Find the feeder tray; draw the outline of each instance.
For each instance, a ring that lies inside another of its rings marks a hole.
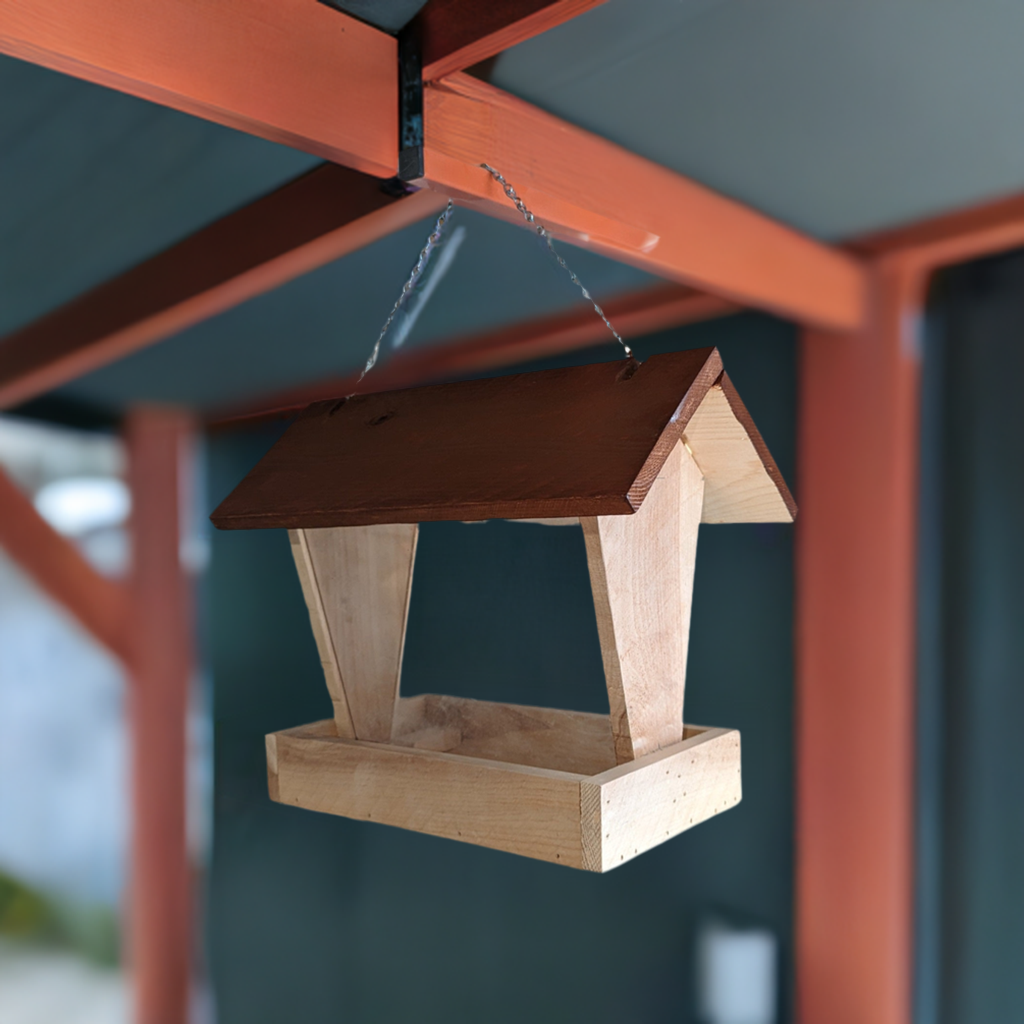
[[[740,802],[740,736],[735,730],[683,725],[683,698],[697,534],[699,523],[791,522],[796,512],[792,497],[713,348],[601,364],[359,396],[310,406],[211,517],[219,529],[287,528],[334,709],[334,719],[267,736],[269,788],[272,799],[295,806],[403,827],[588,870],[606,871]],[[436,696],[398,697],[402,656],[419,521],[495,519],[579,525],[583,528],[611,712],[610,716]]]

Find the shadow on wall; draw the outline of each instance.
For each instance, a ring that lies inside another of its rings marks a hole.
[[[208,909],[208,937],[220,1024],[375,1022],[637,1022],[698,1019],[694,981],[696,932],[709,915],[771,930],[780,947],[780,1020],[789,1020],[792,880],[792,527],[783,525],[704,526],[700,533],[686,706],[687,721],[743,730],[744,803],[604,877],[413,833],[281,807],[267,798],[263,733],[331,716],[331,709],[284,531],[217,533],[206,595],[206,622],[214,682],[215,754],[215,843]],[[598,711],[608,710],[581,531],[492,522],[484,525],[424,524],[417,556],[402,686],[405,694],[432,692]],[[637,344],[639,355],[716,344],[787,480],[794,484],[795,331],[769,318],[745,315],[656,335]],[[209,445],[210,508],[236,484],[280,432],[265,429],[213,435]],[[619,357],[606,346],[560,361],[577,363]]]

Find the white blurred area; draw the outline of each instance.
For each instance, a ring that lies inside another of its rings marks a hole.
[[[125,680],[120,664],[42,591],[0,549],[0,871],[74,913],[103,914],[116,924],[125,880],[128,833],[128,739],[125,718]],[[130,502],[124,481],[125,453],[118,437],[56,428],[0,417],[0,465],[58,531],[72,538],[99,572],[118,577],[127,571],[130,551],[126,525]],[[70,949],[4,939],[0,945],[0,1020],[5,1024],[33,1024],[37,1021],[117,1024],[127,1019],[126,983],[120,971],[100,967]]]
[[[124,719],[124,678],[119,662],[87,634],[68,613],[37,588],[4,551],[0,553],[0,867],[21,880],[70,899],[116,906],[123,884],[127,828],[127,740]],[[123,446],[118,438],[0,418],[0,466],[35,502],[41,513],[61,532],[73,536],[98,571],[115,576],[125,573],[128,564],[127,513]],[[105,489],[121,497],[101,510],[95,497]]]
[[[698,989],[701,1019],[708,1024],[775,1024],[777,1007],[777,941],[769,930],[757,928],[734,928],[721,921],[713,920],[704,925],[698,937],[697,950]]]
[[[0,1020],[5,1024],[118,1024],[129,1021],[129,994],[122,972],[97,967],[70,953],[32,949],[0,942]]]

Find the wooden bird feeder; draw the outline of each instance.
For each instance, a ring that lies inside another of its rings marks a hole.
[[[624,361],[366,395],[311,405],[211,517],[219,529],[287,528],[334,709],[333,719],[267,736],[269,795],[282,803],[416,830],[588,870],[608,870],[740,802],[740,736],[736,730],[682,725],[693,574],[699,523],[792,522],[796,508],[777,468],[712,348]],[[611,715],[491,703],[445,696],[399,697],[401,665],[419,521],[494,519],[579,522],[584,532]]]

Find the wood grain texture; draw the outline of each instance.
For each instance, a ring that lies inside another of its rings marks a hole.
[[[418,530],[414,523],[296,531],[297,566],[301,558],[300,577],[308,572],[308,580],[303,583],[318,645],[326,645],[321,657],[335,709],[339,735],[348,735],[349,722],[355,739],[383,742],[390,740],[399,685]],[[340,682],[341,696],[335,695]]]
[[[687,726],[679,743],[625,765],[587,774],[513,763],[496,758],[506,733],[495,732],[496,747],[489,749],[480,737],[480,751],[474,755],[335,738],[333,722],[329,721],[267,735],[268,788],[271,798],[283,804],[401,827],[591,871],[608,871],[706,819],[738,804],[741,794],[739,734],[734,731]],[[499,706],[481,710],[462,706],[468,721],[486,726]],[[401,711],[412,724],[421,710],[411,701]],[[539,722],[545,709],[514,709]],[[447,708],[447,718],[458,718],[458,709]]]
[[[307,541],[307,530],[289,530],[289,537],[292,553],[310,620],[327,687],[334,709],[337,735],[348,738],[355,738],[355,731],[342,682],[341,671],[330,632],[330,626]]]
[[[248,400],[245,404],[215,410],[208,419],[212,426],[226,425],[245,419],[278,418],[290,412],[298,412],[308,404],[362,391],[379,391],[418,386],[584,348],[609,339],[605,324],[589,308],[577,307],[563,312],[524,320],[505,327],[455,338],[443,344],[401,350],[360,383],[358,371],[343,377],[323,379]],[[739,306],[679,284],[660,284],[615,295],[602,301],[602,308],[623,338],[633,338],[671,327],[739,312]]]
[[[395,719],[394,744],[445,751],[462,755],[587,775],[596,774],[616,765],[609,715],[488,702],[440,695],[423,695],[400,699]]]
[[[464,200],[481,202],[488,213],[514,221],[522,219],[481,163],[487,163],[501,171],[537,217],[556,236],[656,274],[748,306],[766,309],[800,322],[852,331],[866,321],[867,278],[857,260],[592,134],[568,124],[488,84],[458,73],[430,85],[425,92],[425,184]]]
[[[722,370],[717,350],[705,349],[653,356],[640,366],[628,360],[378,394],[358,395],[339,402],[313,404],[210,517],[218,528],[325,527],[446,519],[541,518],[632,513],[639,506],[697,406]]]
[[[280,732],[269,738],[277,780],[270,785],[281,803],[362,820],[382,823],[575,867],[582,867],[579,806],[580,775],[445,753],[306,734],[300,729]]]
[[[397,45],[395,39],[355,19],[308,0],[175,0],[52,0],[44,5],[30,0],[6,0],[0,7],[0,52],[269,139],[384,178],[397,172],[398,120]]]
[[[740,735],[736,730],[718,729],[688,730],[689,738],[641,760],[612,769],[581,783],[581,802],[583,865],[587,870],[608,871],[711,817],[737,805],[742,797],[740,750]]]
[[[601,4],[606,0],[504,0],[500,3],[480,3],[475,0],[430,0],[414,20],[422,45],[425,82],[476,64]]]
[[[760,434],[727,375],[723,374],[707,394],[685,428],[683,440],[693,455],[704,476],[705,486],[702,522],[713,523],[762,522],[792,522],[796,514],[796,504]]]
[[[125,662],[131,657],[130,594],[125,586],[96,572],[73,543],[55,531],[38,513],[30,500],[0,468],[0,544],[11,558],[48,594],[73,616],[95,639]]]
[[[677,442],[640,511],[633,517],[607,516],[582,519],[609,700],[616,761],[621,764],[680,741],[682,735],[685,680],[696,548],[703,501],[704,479],[684,444]]]
[[[0,408],[18,404],[227,310],[427,216],[443,206],[445,198],[425,190],[399,199],[382,193],[379,179],[328,163],[206,227],[164,251],[0,340]]]

